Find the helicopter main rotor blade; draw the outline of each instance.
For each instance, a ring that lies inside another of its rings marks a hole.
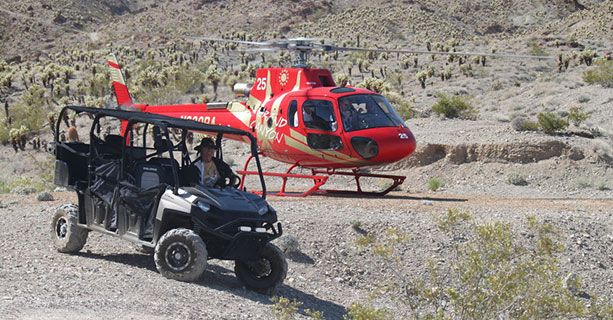
[[[304,38],[300,38],[273,40],[264,42],[221,39],[217,38],[197,37],[192,38],[205,41],[216,41],[258,46],[263,47],[262,49],[279,50],[283,50],[296,51],[303,55],[313,51],[325,52],[336,51],[349,51],[398,53],[432,55],[463,56],[472,56],[495,57],[514,59],[553,60],[557,58],[550,56],[544,56],[515,54],[499,53],[471,52],[454,52],[434,51],[403,49],[369,48],[349,47],[341,47],[328,44],[316,43],[316,39]],[[302,59],[306,59],[304,56]]]
[[[282,49],[280,48],[251,48],[242,50],[239,51],[248,52],[269,52],[278,51]]]
[[[269,42],[245,41],[239,40],[235,40],[223,39],[217,38],[199,37],[193,36],[192,39],[200,41],[207,41],[224,42],[242,44],[250,45],[263,46],[270,46],[273,44]]]
[[[355,51],[378,52],[400,53],[417,54],[431,54],[442,55],[465,56],[480,56],[495,57],[524,59],[552,60],[556,58],[549,56],[523,55],[508,54],[500,53],[502,54],[492,53],[468,52],[453,52],[431,51],[419,50],[397,49],[364,48],[352,47],[339,47],[328,45],[322,45],[322,51]]]

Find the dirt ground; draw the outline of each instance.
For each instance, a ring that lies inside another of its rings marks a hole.
[[[270,197],[270,202],[278,211],[285,233],[299,239],[300,253],[290,255],[288,276],[277,294],[303,302],[300,318],[304,318],[304,308],[322,311],[326,319],[340,319],[352,302],[365,302],[377,282],[388,280],[390,275],[381,271],[380,260],[361,251],[356,244],[357,233],[351,226],[358,220],[364,230],[374,231],[396,226],[410,237],[406,252],[402,253],[402,274],[418,278],[426,273],[426,262],[433,259],[447,263],[452,259],[441,249],[448,240],[436,230],[435,219],[452,207],[472,212],[476,222],[502,221],[521,231],[527,216],[533,215],[556,226],[563,233],[566,250],[559,258],[562,276],[572,272],[578,274],[590,295],[610,298],[613,294],[613,199],[569,199],[471,196],[444,194],[410,194],[403,191],[393,193],[384,198],[325,197],[293,198]],[[135,251],[133,246],[115,238],[91,233],[83,250],[75,255],[62,254],[55,251],[50,240],[49,225],[52,212],[62,203],[74,201],[76,196],[69,192],[54,192],[54,202],[37,202],[34,195],[25,196],[9,194],[0,196],[0,215],[5,222],[0,234],[0,281],[0,314],[7,319],[139,319],[143,318],[160,319],[172,318],[189,319],[273,319],[270,297],[245,290],[234,276],[232,263],[212,260],[202,279],[196,283],[183,283],[162,278],[156,270],[152,257]],[[388,307],[395,319],[406,318],[408,310],[380,301],[378,307]]]

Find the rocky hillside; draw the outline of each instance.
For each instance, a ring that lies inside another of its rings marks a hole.
[[[529,35],[553,35],[567,37],[573,36],[588,40],[610,40],[612,24],[610,14],[613,8],[613,1],[584,0],[546,1],[514,1],[509,5],[504,1],[442,1],[438,0],[418,1],[399,0],[374,3],[367,1],[332,1],[320,0],[298,1],[250,1],[246,0],[228,1],[154,1],[150,0],[128,1],[117,0],[95,1],[76,0],[42,1],[27,0],[0,4],[1,56],[5,58],[20,56],[32,57],[45,52],[75,46],[103,47],[110,42],[142,47],[157,42],[175,41],[181,35],[201,35],[218,36],[237,31],[246,32],[256,38],[308,36],[339,42],[355,42],[355,34],[360,34],[364,43],[398,46],[424,46],[426,41],[438,41],[456,38],[486,42],[492,39],[506,39]]]

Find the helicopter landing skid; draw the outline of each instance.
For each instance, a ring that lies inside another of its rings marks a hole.
[[[279,192],[271,194],[277,196],[289,196],[304,197],[312,194],[318,191],[320,187],[327,182],[328,176],[296,174],[292,174],[291,171],[299,164],[293,164],[285,173],[277,172],[261,172],[265,176],[270,176],[279,177],[283,180],[281,188]],[[313,180],[314,185],[305,192],[301,193],[290,192],[286,192],[286,186],[288,178],[307,179]],[[247,168],[252,156],[246,162],[243,170],[238,170],[237,173],[242,175],[239,190],[244,188],[245,177],[248,175],[258,175],[258,171],[248,171]],[[251,191],[257,194],[261,194],[261,191]]]
[[[383,196],[394,190],[403,183],[406,178],[405,176],[388,175],[382,174],[360,173],[358,170],[354,169],[350,172],[342,171],[337,171],[333,169],[328,170],[312,169],[312,174],[325,174],[329,176],[335,175],[350,176],[354,177],[357,187],[355,191],[351,190],[341,190],[321,189],[316,192],[319,194],[333,194],[350,195],[373,196]],[[391,179],[391,184],[383,190],[379,191],[363,191],[361,187],[360,180],[363,177],[372,178],[387,179]]]
[[[271,194],[277,196],[304,197],[315,194],[333,194],[350,195],[381,196],[385,195],[403,183],[406,177],[392,175],[361,173],[355,169],[350,172],[343,172],[332,169],[320,170],[322,169],[312,169],[312,175],[298,174],[291,173],[292,170],[299,166],[296,162],[285,172],[261,172],[265,176],[281,177],[282,183],[280,190],[277,193]],[[334,190],[321,188],[328,180],[331,175],[354,176],[357,187],[356,191],[350,190]],[[382,191],[363,191],[360,184],[360,178],[367,177],[386,179],[392,179],[391,185]],[[290,192],[286,191],[287,180],[290,178],[299,179],[311,179],[314,185],[304,192]],[[248,157],[243,169],[236,172],[242,176],[239,188],[244,190],[245,177],[248,175],[258,175],[258,171],[248,171],[247,169],[252,157]],[[257,194],[262,191],[251,191]]]

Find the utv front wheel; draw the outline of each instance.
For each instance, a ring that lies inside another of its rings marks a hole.
[[[193,231],[188,229],[178,228],[180,229],[173,229],[165,233],[159,240],[156,246],[154,254],[154,258],[157,269],[164,277],[180,281],[191,282],[198,280],[200,278],[206,267],[208,255],[205,244],[201,237]]]
[[[52,219],[50,227],[50,233],[56,248],[59,252],[68,253],[74,253],[79,251],[82,249],[86,242],[88,234],[88,230],[78,226],[78,207],[72,204],[64,204],[57,209]]]
[[[288,266],[284,255],[279,248],[269,243],[261,249],[258,260],[245,261],[237,260],[235,263],[235,273],[237,277],[248,289],[265,294],[271,294],[277,286],[284,282],[287,272]]]

